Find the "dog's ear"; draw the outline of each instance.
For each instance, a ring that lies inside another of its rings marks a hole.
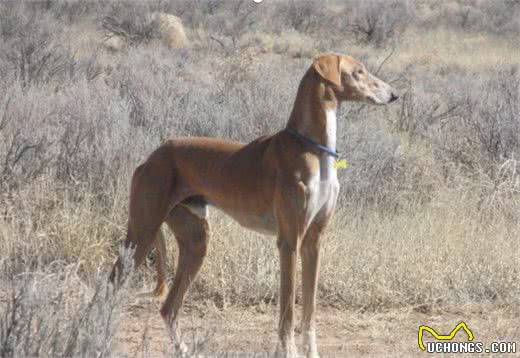
[[[342,88],[341,77],[341,71],[340,67],[341,59],[340,55],[331,53],[319,55],[313,59],[313,67],[323,79],[325,79],[339,88]]]

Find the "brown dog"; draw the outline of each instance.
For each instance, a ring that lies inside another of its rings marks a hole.
[[[320,239],[335,208],[339,187],[334,162],[336,154],[336,111],[342,101],[355,101],[381,105],[387,104],[399,98],[389,85],[367,72],[363,64],[349,56],[329,53],[316,57],[300,83],[294,107],[285,129],[271,136],[262,137],[248,144],[209,138],[181,138],[169,140],[152,153],[145,163],[137,168],[132,179],[127,238],[124,244],[135,246],[135,268],[139,266],[153,245],[158,248],[158,293],[164,286],[164,238],[158,234],[161,224],[165,221],[174,232],[179,246],[179,260],[173,285],[161,309],[161,313],[178,345],[182,345],[177,326],[178,313],[190,283],[194,280],[206,254],[209,233],[206,204],[216,206],[247,228],[277,237],[281,268],[279,339],[277,352],[284,357],[293,357],[297,355],[294,339],[294,315],[297,252],[302,255],[303,314],[302,323],[303,347],[307,357],[318,357],[315,332],[316,292],[318,279]],[[112,273],[112,281],[122,267],[118,259]]]

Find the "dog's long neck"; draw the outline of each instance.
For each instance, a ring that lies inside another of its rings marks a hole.
[[[332,89],[324,83],[314,69],[311,68],[305,75],[300,84],[293,109],[288,122],[288,126],[314,141],[331,149],[336,151],[336,114],[338,107],[338,102]]]

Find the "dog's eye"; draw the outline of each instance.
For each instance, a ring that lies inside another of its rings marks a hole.
[[[363,75],[364,71],[361,69],[360,68],[357,72],[357,74],[362,75]]]

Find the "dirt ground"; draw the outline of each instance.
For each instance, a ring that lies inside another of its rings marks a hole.
[[[520,343],[520,333],[519,308],[506,307],[493,305],[473,305],[461,307],[420,307],[390,310],[376,313],[372,312],[346,311],[333,308],[319,307],[317,325],[318,344],[322,358],[329,357],[404,357],[439,356],[446,357],[483,356],[490,357],[517,356],[517,354],[460,354],[444,355],[422,352],[418,346],[418,329],[420,325],[427,325],[433,328],[440,334],[449,334],[459,322],[464,321],[473,333],[475,342],[484,342],[484,347],[493,341],[510,341]],[[186,305],[181,320],[182,334],[186,343],[193,349],[198,341],[200,357],[271,357],[276,343],[276,327],[277,315],[275,307],[232,308],[224,310],[209,306],[192,306]],[[143,357],[157,357],[170,356],[172,352],[163,322],[158,312],[160,302],[147,300],[125,304],[119,331],[116,340],[116,349],[122,356]],[[467,337],[460,331],[456,336],[457,340],[466,341]],[[424,342],[434,339],[425,332]],[[301,342],[300,336],[297,332],[297,345]]]

